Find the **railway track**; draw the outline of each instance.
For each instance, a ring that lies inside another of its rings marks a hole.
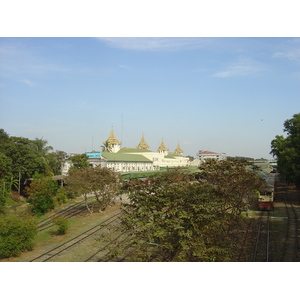
[[[132,235],[127,233],[116,230],[110,234],[111,237],[107,243],[96,251],[95,253],[85,260],[85,262],[103,262],[112,261],[112,255],[115,251],[120,252],[124,251],[124,247],[125,243]],[[117,259],[119,258],[113,258],[115,259],[113,260]],[[127,246],[125,246],[126,250]]]
[[[253,262],[269,262],[270,260],[269,254],[270,250],[270,212],[268,211],[262,211],[260,216],[257,234],[256,238],[256,242],[253,254]]]
[[[73,238],[66,242],[54,248],[31,260],[30,262],[45,262],[57,257],[63,252],[73,247],[101,230],[102,230],[118,220],[121,213],[120,212],[94,226]]]
[[[300,245],[299,241],[300,237],[300,230],[299,225],[298,214],[290,195],[287,191],[287,189],[285,189],[285,193],[283,194],[283,198],[285,206],[287,217],[288,223],[285,240],[284,246],[282,254],[282,261],[285,262],[297,262],[300,257],[299,256],[299,249]]]
[[[50,228],[54,226],[53,219],[57,218],[58,217],[63,217],[69,219],[73,217],[83,213],[84,212],[86,212],[86,207],[83,200],[81,202],[69,205],[69,206],[65,208],[60,210],[44,219],[37,224],[38,230],[38,231],[42,231]],[[88,204],[93,204],[97,202],[95,201],[94,201]]]
[[[253,219],[249,219],[251,220],[249,221],[243,238],[242,242],[240,246],[239,254],[237,260],[238,261],[240,261],[245,251],[245,247],[246,243],[248,240],[251,230],[253,222]]]

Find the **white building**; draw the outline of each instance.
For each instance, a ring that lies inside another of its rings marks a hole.
[[[210,151],[206,151],[200,150],[199,151],[197,154],[197,158],[199,159],[200,163],[205,162],[205,161],[210,159],[214,159],[219,161],[220,160],[226,160],[227,158],[226,154],[224,153],[218,153]]]
[[[165,145],[163,139],[156,153],[149,150],[149,146],[145,140],[144,136],[143,134],[141,140],[136,148],[124,148],[120,149],[121,144],[116,137],[113,129],[112,129],[108,138],[103,144],[103,152],[87,152],[89,164],[93,167],[100,165],[103,167],[107,167],[119,172],[139,172],[160,170],[160,168],[173,167],[184,167],[189,166],[190,162],[188,157],[182,157],[183,152],[179,144],[173,153],[168,153],[169,149]],[[72,165],[70,161],[66,161],[62,167],[62,174],[66,175],[69,169]]]

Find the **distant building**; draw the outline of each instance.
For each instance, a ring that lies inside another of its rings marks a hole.
[[[85,153],[89,159],[98,158],[100,159],[101,157],[101,153],[99,152],[93,151],[91,152],[85,152]]]
[[[206,151],[200,150],[199,151],[197,154],[197,158],[199,159],[200,163],[210,159],[214,159],[219,161],[222,160],[226,160],[227,158],[226,154],[224,153],[218,153],[210,151]]]
[[[119,151],[118,153],[102,152],[102,159],[104,163],[105,167],[109,168],[117,172],[140,172],[157,170],[154,166],[152,161],[144,156],[140,154],[135,154]]]
[[[116,137],[113,129],[112,129],[108,138],[103,144],[102,151],[93,151],[84,153],[88,156],[88,161],[91,167],[95,167],[99,165],[106,167],[119,172],[132,172],[151,171],[160,170],[160,168],[175,167],[185,167],[190,165],[189,157],[183,157],[183,151],[178,142],[178,145],[174,152],[169,153],[169,150],[166,146],[163,139],[156,153],[149,150],[149,146],[146,141],[143,134],[139,144],[134,148],[125,148],[120,149],[121,142]],[[62,166],[62,171],[63,175],[67,175],[69,169],[72,165],[71,161],[66,161]]]

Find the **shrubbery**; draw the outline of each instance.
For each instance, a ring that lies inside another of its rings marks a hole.
[[[12,215],[14,216],[2,216],[0,219],[0,257],[6,257],[15,256],[26,250],[31,250],[33,246],[33,240],[37,233],[37,227],[35,223],[35,218],[28,216],[19,217],[21,216]]]
[[[31,205],[32,211],[33,214],[37,215],[41,215],[45,213],[54,208],[54,196],[56,188],[56,184],[51,178],[41,177],[42,178],[34,179],[28,188],[26,189],[29,195],[29,197],[28,201]]]
[[[58,226],[58,234],[62,235],[66,234],[67,231],[69,227],[68,220],[66,218],[62,217],[58,218],[57,218],[53,220],[53,223]]]

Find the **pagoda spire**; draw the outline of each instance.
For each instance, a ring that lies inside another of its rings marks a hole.
[[[140,142],[138,146],[135,147],[138,149],[145,149],[149,150],[150,147],[149,146],[145,140],[144,135],[143,133],[142,136],[142,137]]]
[[[104,143],[105,147],[107,148],[106,151],[115,153],[119,151],[120,149],[121,142],[117,139],[114,132],[113,127],[111,128],[110,134],[108,138]]]
[[[167,155],[168,154],[168,150],[170,150],[165,146],[163,138],[162,141],[158,149],[156,150],[160,153],[163,153]]]
[[[178,142],[178,144],[177,147],[174,152],[174,154],[181,156],[183,155],[183,151],[180,146]]]

